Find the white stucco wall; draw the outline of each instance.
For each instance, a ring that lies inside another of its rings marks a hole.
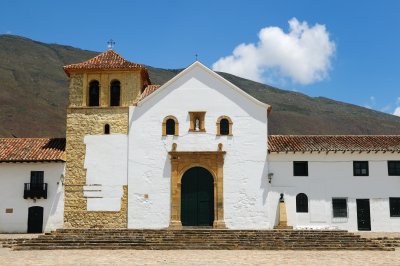
[[[400,231],[400,218],[390,217],[389,208],[389,197],[400,197],[400,176],[388,176],[387,160],[400,160],[400,153],[392,153],[373,152],[353,153],[331,153],[273,153],[269,154],[269,171],[274,174],[268,195],[269,208],[272,223],[277,223],[277,210],[279,194],[284,192],[287,211],[288,223],[296,228],[336,228],[354,231],[358,231],[356,199],[370,199],[371,231]],[[332,198],[347,198],[348,210],[348,218],[333,218],[332,203]],[[296,213],[296,198],[297,193],[304,193],[308,196],[309,204],[309,213]],[[353,161],[369,161],[369,176],[353,176]],[[309,177],[293,176],[293,161],[308,161],[308,167]]]
[[[39,206],[44,208],[43,219],[43,230],[46,232],[63,227],[64,196],[64,192],[62,184],[60,180],[62,175],[64,175],[64,163],[58,162],[41,163],[0,163],[0,232],[3,233],[26,233],[28,224],[28,207]],[[44,171],[44,182],[48,184],[48,195],[47,199],[37,199],[35,203],[33,199],[23,199],[24,189],[24,183],[30,183],[30,171]],[[6,208],[12,208],[14,213],[6,213]]]
[[[138,106],[130,108],[130,122],[128,143],[129,147],[128,162],[128,228],[164,228],[169,226],[170,218],[171,190],[171,165],[168,153],[171,149],[172,143],[177,143],[177,151],[216,151],[219,143],[223,143],[223,150],[226,151],[224,167],[224,207],[225,223],[228,228],[265,228],[269,226],[267,209],[267,166],[266,162],[267,154],[266,140],[267,136],[267,109],[265,105],[257,103],[234,89],[222,79],[212,75],[201,67],[192,67],[172,83],[167,84],[144,102]],[[205,120],[206,133],[189,132],[189,111],[206,111]],[[216,136],[216,124],[218,117],[228,115],[233,120],[233,136]],[[175,116],[179,122],[179,136],[162,136],[162,123],[164,118],[169,115]]]
[[[123,194],[123,186],[127,184],[127,135],[123,134],[113,134],[111,135],[101,135],[85,136],[84,141],[86,146],[85,161],[84,166],[86,170],[86,185],[84,188],[84,195],[87,199],[87,211],[120,211]]]

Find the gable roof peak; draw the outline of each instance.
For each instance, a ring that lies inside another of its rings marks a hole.
[[[182,71],[168,81],[164,84],[155,90],[149,95],[139,100],[138,105],[142,104],[149,99],[153,97],[165,88],[180,78],[185,75],[193,69],[197,67],[201,69],[215,78],[219,80],[227,85],[231,88],[250,100],[256,104],[265,107],[270,113],[271,106],[265,103],[260,101],[244,91],[211,69],[202,63],[198,60],[195,60],[194,62]]]

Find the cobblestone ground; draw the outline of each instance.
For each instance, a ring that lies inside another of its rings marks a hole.
[[[213,251],[209,250],[199,251],[184,250],[176,251],[161,251],[113,250],[87,250],[69,251],[63,250],[41,251],[11,251],[10,249],[0,248],[0,265],[86,265],[199,265],[282,265],[342,265],[400,265],[400,250],[394,251],[282,251]]]

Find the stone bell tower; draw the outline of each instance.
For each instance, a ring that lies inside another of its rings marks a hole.
[[[87,200],[84,195],[84,187],[86,183],[86,171],[84,167],[85,151],[84,137],[90,135],[113,134],[128,134],[128,106],[133,104],[140,95],[144,87],[150,84],[147,69],[143,66],[126,60],[113,50],[110,49],[93,58],[81,63],[64,66],[64,70],[70,80],[69,91],[69,101],[67,109],[66,150],[67,161],[65,178],[64,182],[65,188],[64,227],[69,228],[127,228],[127,186],[124,185],[120,211],[87,211]]]

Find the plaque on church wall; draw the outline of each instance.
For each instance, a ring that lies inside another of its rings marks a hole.
[[[6,208],[5,211],[5,213],[13,213],[13,208]]]

